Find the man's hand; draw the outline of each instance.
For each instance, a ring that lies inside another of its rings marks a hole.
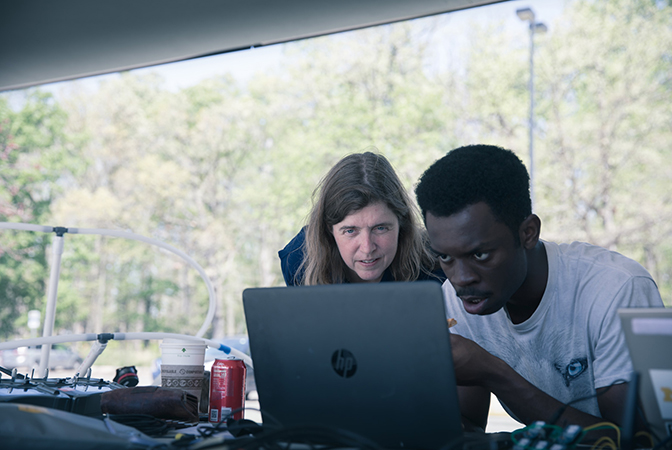
[[[556,424],[560,426],[575,424],[585,427],[609,420],[619,424],[622,407],[616,407],[624,403],[627,384],[612,387],[609,391],[598,397],[598,403],[603,417],[596,417],[578,410],[570,406],[566,407],[561,403],[540,390],[523,378],[501,359],[489,353],[475,342],[455,334],[451,334],[450,338],[462,414],[476,424],[484,427],[487,420],[487,413],[483,411],[487,404],[486,393],[492,392],[524,423],[528,425],[537,420],[550,421],[557,411],[564,410]]]
[[[457,384],[463,386],[485,385],[489,379],[488,371],[492,366],[494,360],[504,363],[500,359],[495,357],[480,346],[474,342],[454,333],[450,335],[452,352]]]

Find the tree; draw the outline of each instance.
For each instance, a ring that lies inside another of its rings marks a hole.
[[[659,2],[634,1],[578,1],[572,4],[563,20],[554,25],[555,31],[540,49],[539,66],[540,107],[539,176],[540,207],[547,218],[549,234],[562,240],[571,239],[583,240],[625,253],[646,265],[659,282],[664,298],[670,293],[670,283],[662,275],[670,273],[668,244],[672,231],[672,197],[669,190],[672,131],[671,83],[672,77],[672,8]]]
[[[37,91],[28,91],[22,109],[13,111],[6,97],[0,97],[0,222],[24,222],[41,224],[48,217],[52,200],[59,191],[54,182],[62,172],[68,168],[64,157],[67,151],[65,138],[61,131],[66,118],[64,113],[54,101],[51,95]],[[18,326],[25,326],[28,310],[42,307],[46,293],[46,281],[48,274],[47,248],[50,242],[49,236],[39,233],[3,230],[0,234],[0,336],[10,336]]]
[[[472,27],[466,45],[452,44],[450,63],[443,68],[434,63],[437,53],[444,50],[443,18],[428,18],[286,44],[287,62],[274,73],[259,74],[243,84],[223,75],[176,92],[164,89],[158,77],[124,73],[86,94],[76,84],[60,105],[69,117],[61,138],[55,126],[18,127],[18,123],[44,124],[36,110],[55,123],[61,113],[50,99],[32,100],[23,112],[14,113],[3,103],[1,137],[7,166],[19,169],[0,173],[0,208],[11,212],[10,221],[29,211],[26,221],[48,221],[69,227],[122,229],[162,240],[186,252],[205,268],[221,300],[210,337],[245,331],[240,296],[245,287],[283,284],[276,253],[305,224],[315,186],[334,163],[348,153],[372,150],[386,154],[410,191],[424,169],[450,149],[472,143],[492,143],[512,149],[527,161],[528,51],[526,40],[509,34],[502,23]],[[670,99],[670,8],[666,3],[637,0],[570,2],[561,21],[550,24],[550,34],[536,37],[536,209],[544,223],[543,238],[561,241],[580,239],[615,249],[642,262],[653,273],[665,297],[671,291],[672,251],[669,192],[672,103]],[[204,284],[189,266],[146,245],[121,239],[67,235],[56,325],[77,332],[158,330],[194,333],[207,312],[208,300]],[[38,257],[2,273],[15,290],[46,274],[45,242],[40,241]],[[26,233],[12,250],[30,252],[39,238]],[[10,328],[20,312],[2,309]],[[48,170],[32,171],[30,163],[40,160]]]
[[[672,95],[670,89],[672,34],[672,9],[665,3],[634,0],[616,1],[576,1],[568,4],[562,17],[550,26],[548,35],[536,35],[535,78],[536,127],[535,132],[535,211],[543,220],[542,238],[563,242],[581,240],[621,252],[643,264],[657,280],[664,299],[671,293],[669,244],[672,230],[668,219],[672,211],[669,192]],[[462,116],[458,140],[464,143],[492,143],[517,151],[523,161],[527,161],[528,56],[529,49],[516,43],[516,39],[496,24],[485,28],[476,28],[465,58],[467,64],[464,78],[455,85],[464,87],[453,99]]]
[[[173,199],[181,190],[184,172],[177,163],[160,158],[153,150],[163,137],[154,131],[169,96],[161,91],[156,77],[140,77],[124,74],[119,79],[107,81],[95,94],[87,93],[69,96],[63,105],[70,112],[69,131],[82,136],[78,143],[80,175],[68,180],[68,188],[54,205],[54,219],[70,227],[121,229],[165,241],[166,218],[172,210]],[[68,322],[75,332],[179,330],[183,319],[167,311],[164,321],[157,312],[161,304],[178,292],[177,283],[173,281],[175,259],[168,258],[161,266],[162,254],[155,248],[145,243],[116,238],[97,236],[67,235],[61,276],[63,287],[59,295],[69,307],[57,309],[57,321],[77,318]]]

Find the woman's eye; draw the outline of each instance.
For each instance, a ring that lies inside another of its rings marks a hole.
[[[474,253],[474,258],[478,261],[482,261],[486,260],[489,256],[489,253],[487,252],[477,252],[479,253]]]

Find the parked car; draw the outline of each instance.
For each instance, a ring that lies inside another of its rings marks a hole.
[[[39,367],[41,355],[41,345],[34,347],[20,347],[16,349],[4,350],[0,352],[0,365],[6,368],[23,368],[30,369]],[[51,348],[48,367],[53,368],[73,369],[79,366],[83,360],[74,350],[62,344],[54,344]]]
[[[250,352],[249,341],[247,335],[242,334],[227,337],[218,341],[226,346],[233,348],[242,352],[249,356]],[[230,356],[214,348],[209,347],[205,349],[204,370],[210,371],[214,363],[215,359],[222,359]],[[252,399],[256,397],[256,385],[253,368],[248,367],[246,374],[246,397]],[[152,375],[154,379],[153,385],[161,385],[160,375],[161,371],[161,358],[157,358],[152,365]]]

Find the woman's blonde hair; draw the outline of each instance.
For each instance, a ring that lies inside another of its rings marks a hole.
[[[304,259],[296,274],[303,274],[302,280],[296,280],[298,284],[310,285],[343,283],[347,281],[347,267],[341,257],[332,233],[333,226],[341,222],[349,215],[375,203],[383,203],[395,214],[399,222],[398,248],[394,259],[388,268],[395,281],[412,281],[417,279],[422,271],[430,274],[435,261],[427,250],[425,236],[419,226],[418,211],[388,160],[382,155],[369,152],[347,155],[333,166],[319,184],[313,194],[314,203],[309,218],[304,246]]]

